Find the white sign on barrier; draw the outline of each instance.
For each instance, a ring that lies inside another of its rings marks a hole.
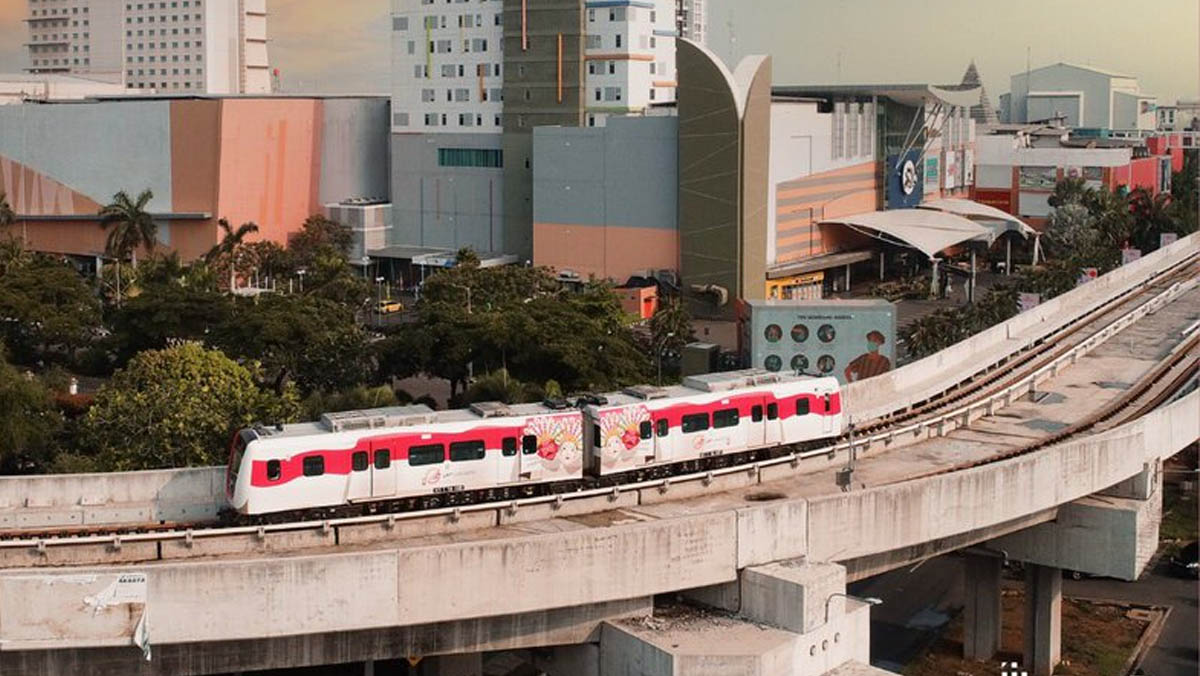
[[[1178,235],[1175,233],[1160,233],[1160,240],[1159,247],[1163,248],[1175,243],[1178,239]]]
[[[1020,293],[1018,297],[1018,312],[1025,312],[1037,307],[1041,302],[1041,298],[1040,294],[1034,293]]]
[[[1131,248],[1122,249],[1122,265],[1126,265],[1140,259],[1142,255],[1141,249]]]

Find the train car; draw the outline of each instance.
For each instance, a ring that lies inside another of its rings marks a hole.
[[[742,371],[688,377],[681,386],[666,387],[639,386],[593,398],[593,403],[584,407],[585,449],[589,476],[602,476],[817,440],[842,434],[842,407],[838,381],[834,378],[805,378],[751,369]]]
[[[459,410],[436,412],[422,405],[324,414],[318,422],[243,429],[233,439],[227,477],[227,492],[231,507],[240,514],[251,515],[416,497],[420,498],[482,490],[519,495],[533,494],[549,484],[582,479],[583,465],[582,413],[564,403],[512,405],[486,403]]]

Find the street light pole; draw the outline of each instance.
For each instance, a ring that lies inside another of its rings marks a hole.
[[[656,350],[657,374],[657,385],[662,386],[662,376],[661,367],[662,353],[665,348],[666,341],[675,336],[675,332],[669,332],[660,340]]]

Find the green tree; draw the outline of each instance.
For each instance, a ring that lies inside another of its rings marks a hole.
[[[259,231],[257,224],[250,222],[245,223],[235,229],[230,225],[228,219],[220,218],[217,223],[223,234],[220,242],[206,253],[203,261],[210,266],[220,265],[228,268],[229,284],[228,288],[232,290],[236,287],[236,275],[238,271],[238,264],[242,262],[239,255],[244,247],[246,237]]]
[[[392,406],[400,404],[397,394],[388,386],[367,387],[363,384],[349,389],[334,392],[314,391],[302,403],[302,420],[317,421],[321,414],[328,412],[369,409]]]
[[[1171,208],[1172,198],[1171,193],[1161,193],[1154,195],[1146,188],[1138,188],[1131,192],[1129,199],[1133,222],[1131,244],[1144,252],[1148,252],[1158,247],[1161,233],[1176,233],[1178,229],[1174,212]]]
[[[373,355],[365,333],[354,321],[352,310],[327,299],[310,296],[288,296],[268,294],[256,299],[236,298],[233,311],[221,325],[214,327],[208,335],[208,342],[234,358],[261,363],[266,375],[278,392],[289,381],[294,381],[304,393],[320,390],[331,391],[341,390],[368,382],[375,370]]]
[[[219,351],[207,350],[193,342],[166,349],[141,353],[97,392],[94,404],[81,422],[81,438],[105,470],[118,471],[213,465],[225,463],[229,440],[236,429],[258,421],[285,422],[294,419],[297,409],[295,394],[289,390],[281,396],[261,391],[255,383],[253,371],[230,360]]]
[[[157,243],[157,225],[146,208],[154,194],[149,190],[143,190],[136,199],[131,199],[125,191],[120,191],[114,195],[113,201],[99,210],[100,222],[101,227],[109,231],[106,241],[106,254],[115,259],[117,268],[117,305],[121,304],[121,261],[130,256],[136,269],[137,263],[136,253],[139,248],[153,249]]]
[[[41,359],[70,359],[75,351],[92,341],[101,325],[99,303],[81,276],[71,266],[40,256],[31,258],[29,263],[6,270],[0,278],[0,330],[17,361],[28,363]]]
[[[164,284],[148,284],[142,293],[132,298],[113,313],[111,323],[119,355],[119,363],[123,363],[141,351],[166,348],[170,344],[183,340],[205,341],[211,333],[234,320],[235,305],[229,297],[210,288],[197,288],[175,283]]]
[[[344,259],[348,257],[353,244],[353,232],[349,227],[319,215],[312,215],[304,222],[300,231],[289,236],[288,249],[294,257],[294,267],[309,267],[319,255],[325,253],[332,253]]]
[[[4,192],[0,190],[0,227],[6,227],[11,225],[15,222],[16,218],[15,214]]]
[[[462,399],[463,404],[487,401],[498,401],[511,404],[535,402],[542,400],[546,393],[542,388],[533,383],[524,383],[512,377],[502,368],[479,378],[469,386]]]
[[[64,420],[55,407],[51,393],[43,383],[29,374],[22,374],[5,360],[0,349],[0,471],[6,474],[26,473],[41,470],[53,451]]]

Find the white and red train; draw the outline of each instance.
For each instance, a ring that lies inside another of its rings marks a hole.
[[[648,477],[732,462],[750,454],[836,437],[842,432],[842,406],[838,382],[833,378],[803,378],[756,370],[688,377],[680,387],[639,386],[616,393],[580,397],[573,407],[565,402],[520,405],[476,404],[467,409],[436,412],[422,405],[324,414],[319,422],[242,429],[234,436],[227,476],[227,492],[233,510],[247,516],[297,511],[382,510],[399,500],[409,507],[428,507],[563,491],[627,476]]]

